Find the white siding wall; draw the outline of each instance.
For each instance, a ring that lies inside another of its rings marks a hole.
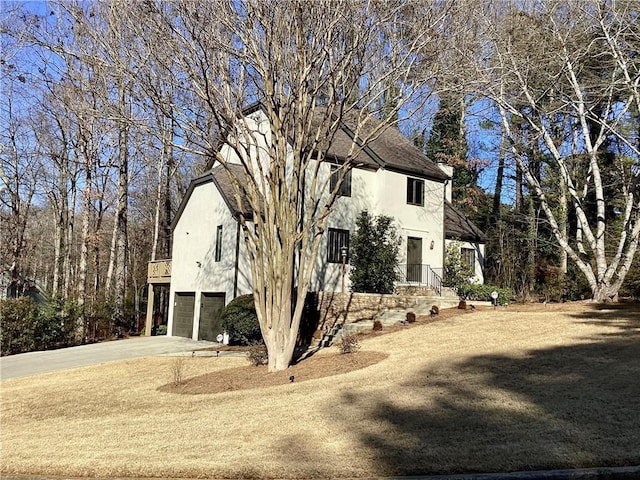
[[[378,208],[378,196],[380,178],[377,172],[368,170],[354,169],[352,173],[351,186],[351,197],[338,197],[334,205],[334,210],[328,220],[327,229],[332,228],[350,230],[350,238],[355,231],[357,215],[365,209],[375,214]],[[311,290],[340,291],[342,283],[342,264],[326,263],[328,234],[325,230],[319,250],[310,287]],[[323,181],[328,179],[330,174],[330,163],[325,163],[320,170],[320,174]],[[349,267],[347,265],[345,279],[345,291],[349,291],[350,285],[348,271]]]
[[[407,237],[416,237],[422,239],[422,264],[427,264],[437,271],[443,267],[444,249],[444,183],[424,179],[424,206],[420,206],[407,204],[406,197],[408,175],[382,170],[378,172],[383,175],[382,188],[383,195],[379,202],[381,207],[378,213],[394,217],[397,222],[402,243],[400,247],[400,263],[406,263]],[[430,247],[433,241],[433,248]]]
[[[463,242],[452,240],[446,240],[446,245],[455,244],[460,249],[466,248],[475,250],[475,277],[470,281],[473,283],[480,284],[484,284],[484,278],[483,274],[485,255],[485,244],[474,243],[468,242]]]
[[[172,274],[169,311],[168,334],[172,335],[174,298],[175,292],[195,292],[195,308],[193,338],[197,339],[199,320],[201,292],[209,292],[224,293],[227,304],[234,296],[234,278],[236,250],[236,223],[215,185],[210,182],[195,187],[173,232]],[[216,234],[218,224],[223,226],[221,261],[215,262]],[[239,294],[246,293],[246,274],[240,273],[239,278]],[[245,266],[239,270],[246,273]],[[246,258],[246,254],[240,256]]]
[[[438,274],[442,273],[444,253],[444,184],[424,179],[424,206],[409,205],[406,201],[407,175],[380,169],[376,171],[353,169],[352,174],[352,197],[338,197],[326,228],[348,229],[353,236],[356,226],[356,219],[361,211],[367,209],[373,215],[386,215],[395,218],[401,242],[399,263],[406,263],[407,237],[422,238],[422,264],[429,264]],[[310,286],[310,290],[341,291],[342,265],[333,263],[326,263],[328,233],[325,231],[317,260],[313,278]],[[324,179],[330,175],[330,165],[328,164],[320,170]],[[346,266],[345,291],[349,290],[350,285],[348,272],[350,267]]]

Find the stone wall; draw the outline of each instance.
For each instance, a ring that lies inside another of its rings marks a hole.
[[[319,292],[317,299],[317,307],[319,314],[319,330],[330,330],[335,324],[354,323],[361,321],[373,320],[378,314],[386,310],[399,309],[410,309],[416,305],[418,297],[410,295],[353,293]]]
[[[396,286],[395,290],[398,295],[413,296],[431,296],[436,295],[434,291],[431,287],[423,286],[402,285],[400,286]]]

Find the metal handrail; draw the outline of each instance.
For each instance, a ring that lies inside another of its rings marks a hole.
[[[427,264],[400,264],[397,266],[398,280],[398,284],[424,286],[430,288],[440,296],[442,292],[442,276],[439,274]]]

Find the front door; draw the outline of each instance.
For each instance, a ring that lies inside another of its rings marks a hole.
[[[422,238],[416,237],[407,237],[407,281],[414,283],[422,283]]]

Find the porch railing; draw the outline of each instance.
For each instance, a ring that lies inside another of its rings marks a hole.
[[[442,269],[438,269],[440,273],[426,264],[399,264],[397,268],[398,278],[398,285],[411,285],[431,288],[437,295],[441,295],[442,291]]]
[[[147,283],[157,283],[170,282],[171,276],[172,259],[163,259],[161,260],[150,261],[148,264],[148,268]]]

